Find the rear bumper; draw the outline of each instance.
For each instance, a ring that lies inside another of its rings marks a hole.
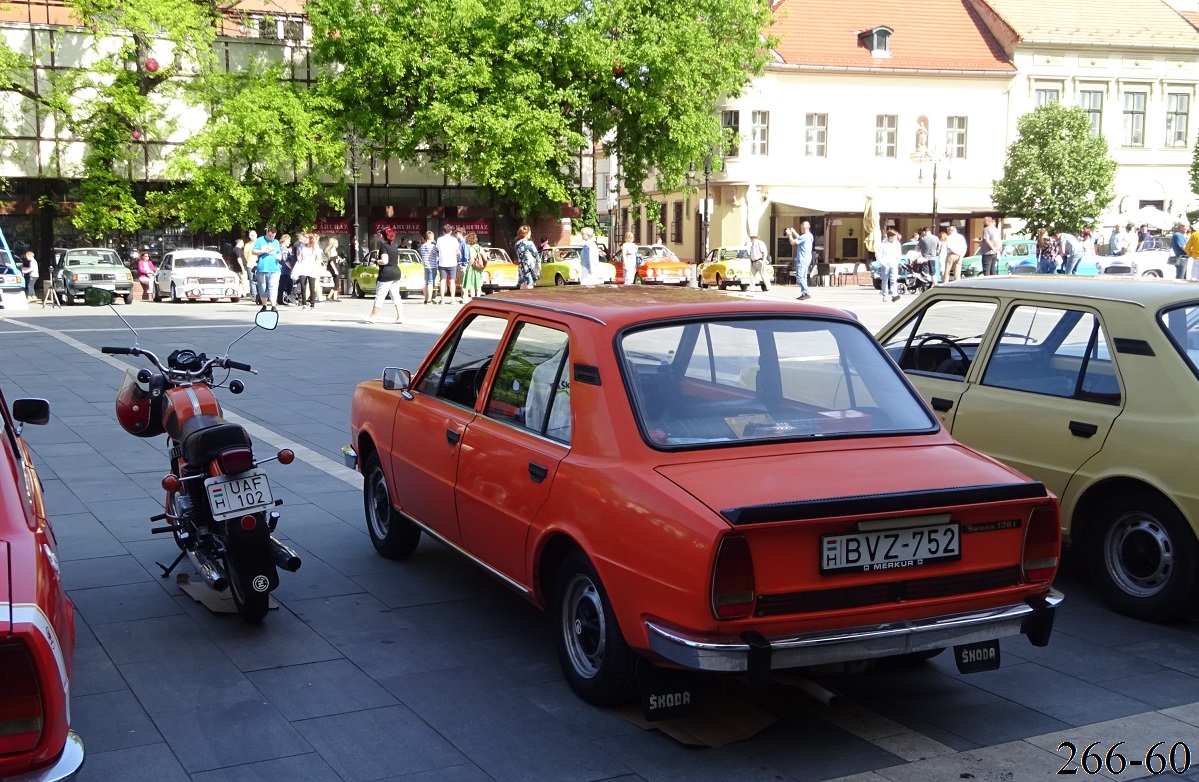
[[[651,649],[662,657],[685,668],[702,671],[763,673],[773,670],[882,658],[992,640],[1025,634],[1034,645],[1043,646],[1047,643],[1056,610],[1064,598],[1060,592],[1051,589],[1046,596],[1025,602],[986,610],[938,616],[918,620],[770,638],[754,633],[745,633],[739,642],[714,641],[688,635],[654,622],[645,622]]]
[[[74,731],[68,731],[67,739],[62,752],[53,764],[35,770],[4,778],[5,782],[64,782],[74,777],[84,763],[84,748],[82,740]]]

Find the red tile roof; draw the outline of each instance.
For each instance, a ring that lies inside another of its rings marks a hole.
[[[815,66],[875,68],[894,70],[1015,71],[1014,67],[998,43],[969,9],[966,0],[782,0],[773,9],[775,24],[768,32],[779,39],[776,51],[785,63]],[[889,40],[890,58],[874,57],[859,38],[859,33],[884,25],[894,31]]]
[[[1180,11],[1181,15],[1196,28],[1199,29],[1199,12],[1193,11]]]

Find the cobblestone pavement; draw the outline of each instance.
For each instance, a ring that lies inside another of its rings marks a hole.
[[[426,539],[414,557],[400,564],[376,556],[363,525],[359,476],[340,464],[353,386],[389,365],[414,368],[458,307],[405,303],[405,324],[363,324],[370,303],[350,299],[305,311],[284,310],[278,331],[250,333],[232,354],[258,369],[241,396],[218,392],[229,418],[246,424],[261,448],[288,446],[300,455],[292,466],[267,466],[283,505],[279,532],[305,559],[299,574],[281,573],[278,607],[259,628],[209,612],[156,573],[155,561],[170,562],[174,543],[151,535],[148,517],[158,512],[165,461],[161,442],[129,437],[114,423],[113,400],[127,362],[98,353],[101,344],[130,344],[130,335],[111,310],[77,308],[0,311],[0,380],[8,400],[33,395],[51,400],[53,422],[25,430],[41,472],[59,543],[64,580],[77,607],[78,634],[72,711],[88,752],[80,781],[258,781],[678,780],[1022,780],[1055,777],[1074,747],[1078,775],[1118,779],[1145,777],[1162,765],[1170,778],[1199,779],[1199,770],[1177,775],[1188,748],[1199,766],[1199,628],[1194,621],[1159,627],[1108,613],[1069,558],[1058,586],[1068,595],[1049,648],[1035,649],[1022,638],[1004,642],[1001,669],[962,677],[947,654],[919,666],[813,677],[843,697],[831,708],[782,683],[760,694],[739,693],[778,719],[752,738],[715,749],[689,747],[576,699],[560,677],[546,618],[453,554]],[[139,330],[142,346],[158,352],[187,345],[213,353],[222,349],[252,321],[253,305],[138,303],[117,307]],[[875,330],[908,302],[886,303],[870,287],[814,288],[812,301],[850,309]],[[765,296],[795,299],[796,288],[779,286]]]

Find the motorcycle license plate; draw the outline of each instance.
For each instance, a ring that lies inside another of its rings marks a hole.
[[[206,479],[205,484],[213,519],[219,521],[263,510],[274,506],[274,501],[266,474],[256,469],[231,476],[219,476]]]

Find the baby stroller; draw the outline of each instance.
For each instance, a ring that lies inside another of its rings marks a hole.
[[[908,293],[918,294],[933,286],[933,280],[930,270],[930,262],[923,261],[903,261],[900,266],[900,278]]]

